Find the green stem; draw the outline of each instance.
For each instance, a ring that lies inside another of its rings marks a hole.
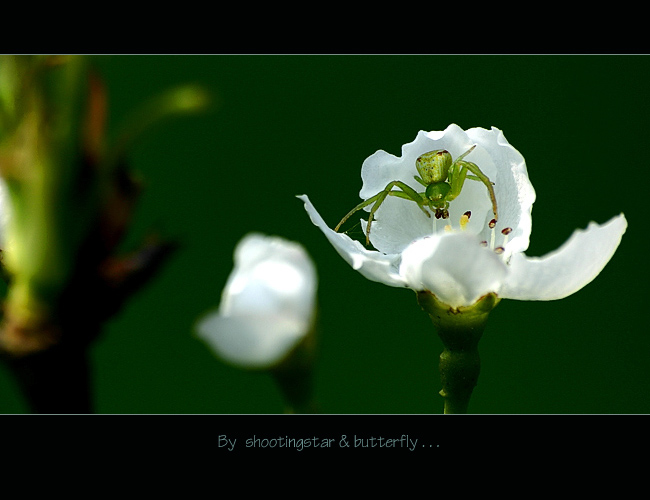
[[[440,393],[444,400],[444,414],[467,413],[470,399],[473,390],[477,383],[480,370],[480,362],[478,348],[470,351],[460,350],[452,350],[445,348],[440,356],[440,362],[439,367],[441,376],[442,388]]]
[[[494,294],[489,294],[483,297],[473,305],[469,307],[452,308],[441,302],[432,294],[428,292],[418,292],[417,298],[420,305],[429,315],[444,346],[439,365],[442,387],[440,394],[444,399],[444,413],[467,413],[470,399],[474,388],[477,384],[480,368],[480,359],[478,351],[478,343],[485,328],[490,311],[498,304],[499,300]]]
[[[284,413],[291,414],[310,414],[317,413],[316,405],[313,396],[313,377],[310,369],[297,370],[291,370],[277,371],[273,373],[275,379],[282,393],[285,404],[285,408]]]
[[[318,406],[316,402],[314,390],[314,371],[317,352],[318,323],[317,318],[319,313],[315,313],[312,326],[307,334],[282,363],[270,370],[283,397],[285,408],[283,413],[292,414],[313,414],[318,413]]]

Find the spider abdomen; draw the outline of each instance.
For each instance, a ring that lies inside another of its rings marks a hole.
[[[423,154],[416,159],[416,168],[422,180],[427,184],[442,182],[447,180],[449,170],[453,162],[451,154],[445,150],[435,150]]]

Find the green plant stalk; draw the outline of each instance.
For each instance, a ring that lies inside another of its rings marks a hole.
[[[472,392],[477,384],[480,371],[480,358],[478,350],[478,344],[486,325],[489,314],[499,301],[495,294],[487,294],[473,305],[468,307],[453,308],[441,302],[431,293],[424,291],[417,293],[418,302],[424,311],[428,313],[444,346],[439,365],[442,387],[440,394],[444,399],[444,414],[456,414],[467,413]]]
[[[80,111],[85,93],[85,65],[83,59],[74,57],[66,63],[49,69],[42,58],[8,60],[9,67],[13,61],[17,67],[27,66],[26,74],[18,73],[31,84],[14,90],[22,113],[10,137],[4,137],[5,161],[1,168],[8,188],[12,211],[6,230],[6,242],[3,250],[4,264],[13,278],[5,309],[22,324],[33,324],[51,313],[51,306],[56,300],[70,273],[76,258],[75,249],[89,224],[88,211],[74,203],[76,183],[79,171],[77,138],[82,120]]]
[[[272,374],[282,394],[284,401],[284,413],[289,414],[310,414],[317,413],[317,408],[313,396],[313,373],[310,367],[294,367],[293,369],[283,370],[274,370]]]
[[[118,311],[124,302],[154,275],[175,246],[167,242],[147,243],[130,255],[119,255],[118,246],[127,229],[140,191],[130,172],[127,156],[140,136],[165,117],[205,110],[210,100],[207,92],[193,85],[170,90],[155,98],[130,117],[115,141],[109,141],[105,134],[107,101],[104,85],[84,56],[0,56],[0,173],[8,188],[11,213],[5,231],[2,252],[2,271],[7,280],[8,290],[0,316],[0,355],[15,375],[31,410],[36,413],[90,413],[92,409],[88,350],[106,320]]]
[[[270,369],[270,373],[274,379],[282,395],[284,402],[284,414],[311,414],[318,413],[318,405],[315,398],[314,387],[314,368],[316,364],[317,353],[318,321],[318,311],[314,316],[310,330],[282,363]]]

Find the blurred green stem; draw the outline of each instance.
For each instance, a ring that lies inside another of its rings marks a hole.
[[[204,110],[211,100],[205,90],[191,85],[169,90],[138,109],[123,126],[115,142],[106,137],[108,103],[105,85],[85,56],[14,56],[0,56],[0,174],[9,194],[5,209],[10,214],[3,234],[1,267],[9,289],[0,316],[0,356],[12,370],[33,413],[91,413],[92,407],[89,386],[88,350],[106,320],[118,311],[124,302],[155,275],[175,246],[170,242],[147,242],[131,254],[123,255],[118,247],[128,229],[141,189],[131,172],[127,157],[137,140],[155,124],[170,116]]]
[[[275,371],[273,375],[283,395],[285,403],[284,413],[289,414],[310,414],[317,413],[317,405],[313,398],[313,378],[310,369],[295,369],[291,370]]]
[[[282,394],[285,406],[284,414],[311,414],[318,413],[318,406],[314,396],[314,371],[317,347],[318,325],[318,313],[316,313],[310,330],[303,339],[283,363],[271,369],[271,374],[275,380]]]

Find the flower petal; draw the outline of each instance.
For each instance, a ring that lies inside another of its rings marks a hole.
[[[303,337],[306,331],[305,324],[295,317],[280,315],[224,316],[216,312],[208,315],[198,323],[196,329],[199,337],[209,345],[226,361],[239,367],[258,369],[271,367],[283,359],[299,342]]]
[[[468,181],[464,186],[460,196],[450,204],[450,217],[449,221],[438,221],[425,215],[416,203],[399,198],[388,197],[377,211],[370,235],[370,239],[374,247],[386,254],[399,253],[414,240],[435,233],[449,223],[458,225],[461,215],[467,211],[472,211],[473,220],[466,229],[477,234],[491,218],[491,206],[486,189],[480,182]],[[361,176],[364,183],[359,196],[365,200],[379,193],[392,181],[399,180],[421,193],[425,188],[413,178],[417,173],[415,165],[417,158],[423,153],[438,149],[447,149],[455,158],[468,150],[473,144],[469,136],[458,125],[452,124],[443,132],[430,132],[420,131],[413,142],[402,145],[402,157],[396,157],[382,150],[376,152],[363,162]],[[496,168],[487,153],[483,152],[483,161],[481,167],[486,175],[496,177]],[[367,212],[372,207],[366,207]]]
[[[316,297],[317,277],[315,266],[302,245],[282,238],[249,232],[238,244],[234,253],[234,266],[222,293],[222,299],[218,309],[205,316],[197,325],[196,329],[199,337],[211,346],[225,361],[245,368],[267,368],[279,362],[309,333],[314,317]]]
[[[385,189],[390,182],[397,180],[405,183],[420,193],[425,189],[413,179],[416,174],[415,161],[423,153],[438,149],[447,149],[455,159],[473,145],[477,146],[465,159],[478,165],[481,170],[494,184],[499,220],[495,231],[499,232],[506,227],[512,228],[503,258],[506,259],[514,252],[524,251],[528,247],[531,228],[531,211],[536,194],[529,180],[524,158],[505,138],[502,131],[494,127],[490,130],[475,127],[464,132],[458,125],[452,124],[443,131],[426,132],[420,131],[414,141],[403,146],[401,158],[381,150],[368,157],[362,165],[363,186],[359,194],[364,201]],[[415,202],[388,196],[375,214],[370,240],[375,248],[386,254],[399,253],[413,241],[441,230],[447,224],[458,230],[461,215],[469,211],[473,215],[464,229],[488,241],[492,238],[487,223],[495,216],[485,184],[467,179],[459,196],[449,204],[449,218],[445,221],[435,221],[425,215]]]
[[[494,252],[480,245],[479,239],[475,235],[464,233],[448,233],[423,238],[413,243],[403,252],[400,273],[413,290],[429,290],[441,301],[455,308],[474,304],[482,296],[491,292],[497,292],[507,273],[506,265]]]
[[[536,194],[528,176],[527,169],[524,158],[514,147],[509,144],[501,130],[493,126],[490,130],[479,128],[468,129],[467,134],[471,140],[479,145],[471,161],[477,163],[481,169],[488,162],[492,162],[498,166],[496,177],[492,179],[497,200],[499,218],[496,230],[498,232],[507,227],[512,229],[503,256],[506,261],[512,253],[524,252],[528,247],[532,224],[531,213]],[[483,153],[489,153],[489,158],[481,159]],[[487,240],[489,235],[484,232],[483,239]]]
[[[317,278],[314,264],[301,245],[281,238],[254,233],[249,233],[239,242],[235,250],[233,270],[229,277],[223,292],[219,310],[222,314],[232,316],[248,316],[253,311],[257,314],[280,314],[293,317],[306,323],[310,321],[314,306],[317,284]]]
[[[399,254],[412,242],[424,236],[435,233],[436,224],[442,228],[446,222],[425,215],[415,202],[395,197],[388,196],[375,214],[375,218],[372,224],[369,238],[372,246],[385,254]],[[363,232],[366,233],[367,223],[366,219],[360,219],[360,224]]]
[[[405,282],[400,276],[397,268],[400,257],[399,253],[386,255],[380,252],[367,250],[358,242],[353,240],[348,236],[330,229],[305,194],[299,197],[305,204],[305,208],[314,224],[321,229],[327,238],[344,260],[369,280],[380,282],[390,286],[399,287],[406,286]]]
[[[558,249],[542,257],[528,257],[523,254],[514,254],[509,263],[510,271],[499,294],[501,298],[524,300],[551,300],[560,299],[572,294],[584,287],[598,275],[614,254],[627,227],[627,221],[622,213],[601,226],[592,221],[586,230],[576,230],[568,240]]]

